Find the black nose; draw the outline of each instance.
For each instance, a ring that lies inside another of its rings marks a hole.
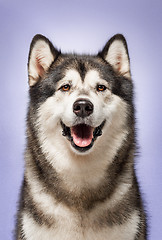
[[[74,102],[73,107],[73,112],[78,116],[83,118],[88,116],[92,114],[93,112],[93,104],[89,101],[85,99],[78,99],[78,100]]]

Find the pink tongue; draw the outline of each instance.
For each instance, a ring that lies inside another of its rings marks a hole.
[[[73,138],[74,143],[78,146],[81,147],[86,147],[90,145],[92,141],[93,135],[93,128],[88,126],[86,128],[85,125],[82,129],[82,127],[78,127],[76,126],[71,128],[71,134]]]
[[[73,135],[73,140],[76,145],[80,147],[85,147],[91,144],[92,138],[86,139],[79,138],[75,135]]]

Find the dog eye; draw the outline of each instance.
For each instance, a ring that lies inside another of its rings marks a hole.
[[[105,91],[106,90],[106,86],[104,85],[97,85],[97,91],[101,92],[99,91]]]
[[[63,91],[69,91],[71,87],[69,84],[65,84],[67,85],[63,85],[60,89]]]

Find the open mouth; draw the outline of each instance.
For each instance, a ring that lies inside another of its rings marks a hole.
[[[102,135],[102,130],[105,123],[105,121],[103,121],[102,124],[95,128],[91,126],[84,124],[79,124],[71,127],[67,127],[62,121],[61,123],[62,129],[63,127],[62,135],[66,137],[70,141],[72,146],[77,150],[81,152],[84,152],[88,150],[93,146],[94,142],[97,138],[98,137]]]

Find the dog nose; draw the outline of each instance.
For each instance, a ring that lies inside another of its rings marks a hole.
[[[93,112],[93,105],[89,100],[83,99],[78,99],[78,100],[74,102],[73,107],[73,112],[78,116],[83,118],[88,116],[92,114]]]

